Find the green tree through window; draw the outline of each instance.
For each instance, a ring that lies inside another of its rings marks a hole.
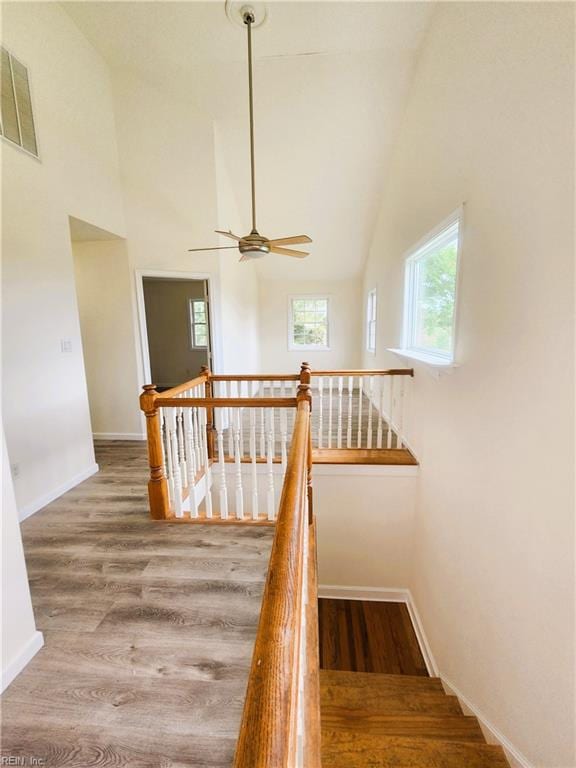
[[[416,340],[419,347],[436,349],[446,352],[451,352],[455,297],[457,258],[457,244],[454,242],[421,260],[418,267],[419,277],[418,291],[419,295]]]

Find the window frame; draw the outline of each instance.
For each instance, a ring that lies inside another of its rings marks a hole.
[[[366,296],[365,319],[365,348],[367,352],[373,355],[376,355],[377,335],[377,288],[373,287],[368,291]],[[374,327],[374,346],[370,347],[371,333],[371,327],[372,323]],[[373,314],[371,311],[373,308]]]
[[[16,115],[20,140],[22,140],[20,117],[17,101],[12,64],[12,59],[16,60],[26,70],[28,83],[28,92],[32,117],[37,154],[36,154],[22,146],[22,144],[14,141],[5,135],[0,114],[0,141],[4,141],[12,147],[38,162],[41,163],[42,159],[39,135],[37,123],[37,114],[35,106],[35,98],[34,89],[30,75],[30,66],[18,56],[14,55],[9,47],[3,44],[0,47],[4,49],[9,57],[11,82],[16,104]]]
[[[330,295],[325,295],[298,294],[288,296],[288,351],[312,350],[319,351],[330,351],[331,325],[331,318]],[[297,300],[321,300],[326,301],[326,344],[296,344],[294,341],[294,315],[293,302]]]
[[[209,350],[209,326],[208,303],[206,298],[191,298],[189,300],[189,309],[190,345],[192,350]],[[205,322],[203,323],[197,323],[195,318],[194,309],[195,302],[204,304]],[[201,326],[205,326],[206,330],[206,344],[202,345],[196,344],[196,325]]]
[[[402,347],[400,351],[410,357],[433,364],[444,365],[454,365],[457,342],[457,326],[460,285],[461,259],[463,238],[463,206],[460,207],[431,230],[406,252],[404,259],[404,302],[402,340]],[[417,288],[417,265],[425,257],[442,246],[443,238],[448,242],[453,236],[454,228],[457,232],[456,271],[454,293],[454,308],[452,322],[451,349],[447,352],[442,350],[419,346],[415,344]]]

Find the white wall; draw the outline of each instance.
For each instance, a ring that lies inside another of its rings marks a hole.
[[[139,386],[137,372],[137,349],[130,297],[133,285],[129,269],[126,242],[121,240],[76,242],[72,243],[77,296],[92,429],[96,437],[103,438],[122,435],[127,439],[143,436],[140,412],[138,406]]]
[[[314,511],[317,518],[319,584],[349,587],[371,587],[389,589],[405,589],[409,583],[412,569],[415,504],[418,468],[404,467],[315,465],[313,472]]]
[[[211,282],[215,365],[216,370],[235,372],[254,371],[258,368],[257,320],[258,304],[254,265],[238,263],[238,255],[234,251],[197,253],[188,253],[188,248],[218,245],[220,240],[213,230],[220,228],[232,228],[237,220],[237,213],[224,166],[218,162],[218,135],[211,115],[200,112],[193,99],[188,102],[181,101],[130,76],[114,71],[116,116],[126,207],[128,242],[131,268],[176,273],[181,277],[208,276]]]
[[[404,121],[401,127],[365,277],[365,290],[379,285],[377,365],[398,365],[401,361],[383,348],[399,346],[402,306],[403,252],[462,203],[466,202],[457,349],[459,368],[437,380],[419,365],[410,391],[411,411],[406,433],[421,462],[412,589],[440,670],[534,766],[565,768],[574,765],[574,667],[573,324],[574,176],[573,5],[549,3],[440,3],[421,54]],[[365,365],[374,365],[374,357],[365,355]]]
[[[259,285],[260,313],[261,365],[263,373],[290,373],[299,371],[301,362],[308,361],[314,370],[326,370],[358,367],[361,359],[361,283],[359,279],[311,281],[295,281],[261,279]],[[302,295],[328,296],[330,301],[330,350],[306,350],[294,351],[288,349],[289,297]]]
[[[2,553],[2,630],[1,635],[2,681],[0,691],[4,690],[43,644],[42,634],[36,630],[23,550],[15,498],[3,430],[2,431],[2,521],[1,525]]]
[[[2,141],[2,170],[4,190],[2,205],[4,419],[10,462],[19,467],[14,489],[21,514],[27,514],[95,468],[77,308],[68,218],[69,214],[120,235],[124,227],[109,76],[107,68],[64,11],[55,3],[14,3],[3,6],[3,43],[29,67],[41,159],[37,161]],[[62,340],[71,340],[71,353],[61,353]]]
[[[259,371],[260,361],[260,324],[257,267],[255,261],[240,263],[238,250],[219,251],[222,331],[222,369],[231,373],[254,373]],[[226,161],[220,126],[217,121],[214,126],[214,140],[217,201],[218,229],[225,231],[230,230],[240,235],[246,234],[249,222],[241,217],[235,188],[232,183]],[[220,241],[220,245],[231,245],[234,241],[212,234],[208,244]]]

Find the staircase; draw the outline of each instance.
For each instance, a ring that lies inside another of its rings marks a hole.
[[[418,676],[320,670],[322,746],[322,768],[510,768],[501,748],[486,743],[476,717],[464,715],[457,698],[445,693],[439,678]]]

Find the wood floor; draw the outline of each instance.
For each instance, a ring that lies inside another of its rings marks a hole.
[[[2,756],[42,759],[45,766],[84,768],[106,766],[138,768],[226,767],[231,765],[243,702],[273,531],[265,527],[209,526],[174,526],[150,521],[146,493],[147,468],[144,443],[99,443],[96,456],[102,471],[23,523],[22,529],[37,624],[45,638],[45,646],[2,696]]]
[[[427,670],[406,605],[402,603],[332,599],[319,599],[320,641],[320,667],[326,670],[428,676]]]

